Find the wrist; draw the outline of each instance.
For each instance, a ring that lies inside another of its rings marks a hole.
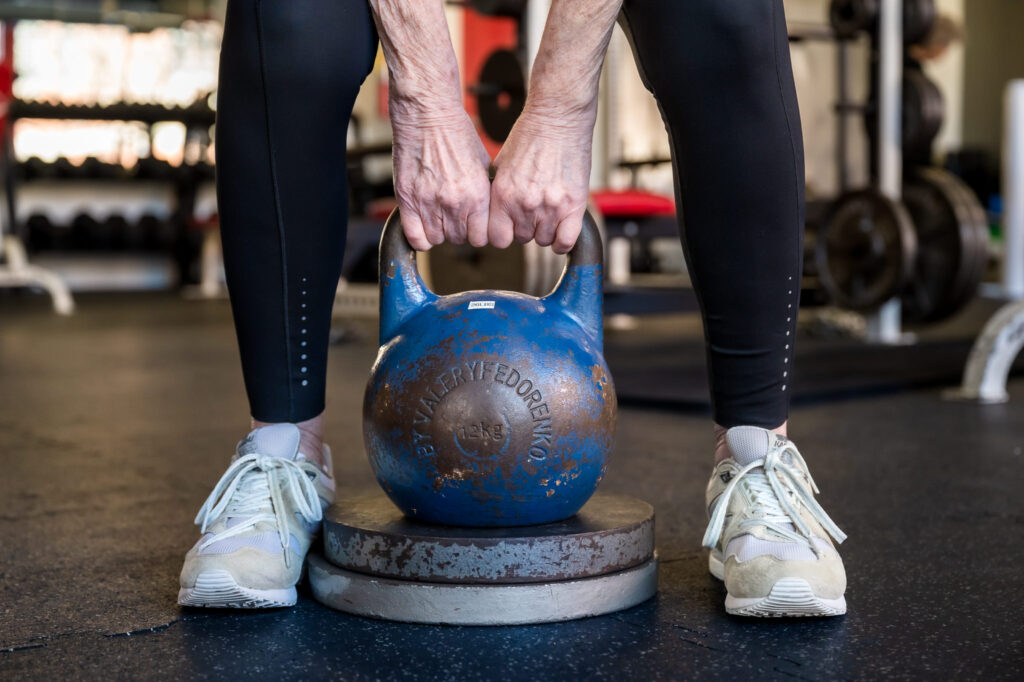
[[[393,124],[403,125],[426,126],[449,124],[464,118],[466,114],[458,92],[443,94],[436,92],[428,92],[415,88],[408,90],[393,87],[389,95],[388,110]]]
[[[562,101],[547,101],[530,97],[527,102],[516,126],[531,133],[545,137],[576,138],[583,136],[589,138],[593,133],[593,129],[596,121],[597,101],[574,104]]]
[[[540,71],[535,67],[534,73],[531,79],[525,110],[531,110],[548,116],[563,118],[568,121],[587,120],[596,117],[598,102],[598,94],[596,81],[592,86],[583,79],[574,83],[561,82],[562,79]]]

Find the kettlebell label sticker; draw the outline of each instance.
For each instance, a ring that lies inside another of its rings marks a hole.
[[[494,309],[495,305],[495,301],[492,300],[488,301],[470,301],[468,305],[468,310],[490,309]]]

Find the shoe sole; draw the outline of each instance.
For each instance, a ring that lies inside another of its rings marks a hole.
[[[198,576],[194,587],[179,589],[178,603],[184,606],[210,608],[229,608],[252,609],[286,607],[295,605],[297,598],[296,588],[292,587],[283,589],[261,590],[239,586],[229,572],[221,570],[203,572]]]
[[[808,582],[801,578],[782,578],[775,582],[768,596],[753,598],[738,598],[726,593],[725,606],[727,613],[740,616],[770,618],[799,617],[819,617],[838,616],[846,613],[846,602],[843,596],[836,599],[829,599],[817,596]],[[709,558],[709,570],[714,577],[724,581],[724,564],[712,554]]]

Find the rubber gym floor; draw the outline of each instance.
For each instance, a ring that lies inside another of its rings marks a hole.
[[[183,555],[197,537],[192,517],[225,467],[234,444],[246,429],[246,409],[227,302],[191,302],[169,295],[80,296],[77,315],[57,318],[40,295],[3,296],[0,307],[0,679],[254,679],[443,680],[852,679],[1020,679],[1024,650],[1021,621],[1024,457],[1024,378],[1011,379],[1009,404],[983,407],[940,400],[941,387],[954,381],[971,341],[887,351],[888,357],[846,341],[801,340],[791,431],[822,489],[821,501],[851,538],[841,547],[849,575],[849,613],[842,618],[796,621],[741,620],[723,613],[724,588],[709,576],[699,542],[704,529],[703,490],[711,465],[707,407],[685,399],[644,401],[643,371],[657,373],[650,363],[675,359],[684,365],[661,373],[690,395],[702,394],[701,354],[692,318],[672,317],[630,334],[609,333],[609,361],[623,394],[617,445],[604,488],[643,497],[655,505],[661,569],[658,597],[619,614],[560,624],[489,629],[403,625],[342,615],[314,602],[303,588],[296,608],[255,613],[183,610],[176,605],[177,577]],[[333,446],[341,496],[375,486],[361,444],[362,389],[375,351],[373,323],[367,321],[331,350],[327,433]],[[921,372],[921,362],[936,365],[935,352],[944,358],[941,372]],[[861,377],[884,365],[875,385]],[[656,341],[662,353],[640,352]]]

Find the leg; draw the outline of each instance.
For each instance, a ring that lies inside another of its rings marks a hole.
[[[786,422],[802,262],[804,170],[801,132],[781,0],[626,0],[623,17],[645,83],[658,100],[669,131],[676,174],[677,202],[684,220],[683,247],[704,320],[713,411],[716,423],[724,427],[755,425],[775,430]]]
[[[355,96],[375,57],[376,37],[366,0],[229,0],[221,58],[217,132],[218,197],[226,272],[254,428],[237,448],[237,455],[195,518],[203,535],[186,556],[180,578],[179,603],[190,606],[260,608],[292,605],[306,553],[320,525],[323,509],[335,498],[329,451],[322,444],[322,419],[329,322],[345,244],[347,205],[345,166],[346,131]]]
[[[801,135],[782,0],[626,0],[624,16],[642,74],[661,107],[671,139],[678,204],[685,219],[682,243],[703,314],[716,433],[716,464],[706,492],[711,519],[704,539],[711,572],[726,583],[726,609],[733,614],[756,616],[819,616],[845,613],[845,570],[830,538],[840,543],[845,537],[814,498],[815,486],[795,445],[784,436],[801,276],[804,174]]]
[[[347,126],[356,95],[375,58],[376,36],[368,5],[362,0],[230,0],[221,58],[217,132],[218,195],[226,274],[254,426],[278,422],[304,423],[306,439],[320,440],[316,425],[325,403],[325,378],[330,317],[345,244],[347,213],[345,146]],[[319,446],[305,448],[310,457],[320,456]]]

